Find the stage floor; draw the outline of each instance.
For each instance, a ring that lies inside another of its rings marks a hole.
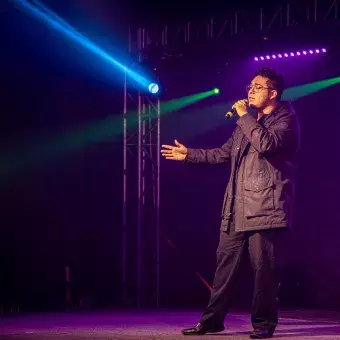
[[[28,339],[32,340],[53,339],[138,339],[150,340],[155,339],[188,339],[188,336],[180,335],[181,328],[194,326],[199,317],[200,312],[170,311],[153,311],[138,312],[134,311],[110,312],[86,312],[53,313],[20,315],[0,318],[0,339],[4,340],[13,339]],[[340,313],[320,311],[301,311],[285,310],[280,312],[280,323],[273,338],[306,340],[317,339],[340,339]],[[203,340],[215,339],[223,339],[234,340],[248,339],[251,328],[248,313],[240,312],[230,312],[225,321],[226,331],[216,334],[204,335]]]

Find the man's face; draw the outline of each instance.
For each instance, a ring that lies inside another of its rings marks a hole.
[[[256,109],[262,109],[269,105],[272,100],[275,99],[277,93],[275,90],[269,89],[268,90],[267,78],[260,76],[256,76],[252,81],[249,88],[248,95],[249,106],[250,106]]]

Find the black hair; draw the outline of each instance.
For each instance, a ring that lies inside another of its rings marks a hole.
[[[279,101],[281,100],[281,97],[284,90],[284,80],[283,76],[275,71],[275,70],[267,68],[263,68],[257,71],[256,70],[255,76],[261,76],[267,78],[267,81],[268,87],[277,91],[277,95],[276,100]]]

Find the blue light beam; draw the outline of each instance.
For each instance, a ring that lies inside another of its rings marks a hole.
[[[147,89],[150,83],[150,81],[125,66],[113,58],[107,53],[83,35],[54,12],[37,0],[33,0],[33,5],[26,0],[10,0],[21,7],[21,9],[49,26],[63,34],[68,38],[76,42],[85,48],[94,53],[102,59],[126,73],[126,75],[135,81],[141,86]]]

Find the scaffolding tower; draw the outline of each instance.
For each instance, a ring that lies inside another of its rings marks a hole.
[[[147,94],[141,89],[129,85],[129,80],[125,73],[124,84],[124,131],[123,182],[123,219],[122,242],[122,275],[123,297],[124,304],[131,303],[140,307],[159,307],[160,269],[160,99]],[[146,37],[145,30],[138,29],[136,42],[129,33],[129,51],[133,54],[133,43],[138,43],[136,47],[138,53],[138,62],[142,63],[145,57]],[[131,302],[131,295],[135,296],[135,300]],[[130,270],[135,270],[134,275]],[[133,259],[129,255],[133,253]]]

